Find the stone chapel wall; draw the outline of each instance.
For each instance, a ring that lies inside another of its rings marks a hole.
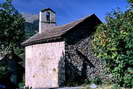
[[[65,75],[65,70],[63,69],[64,68],[64,64],[60,64],[63,63],[64,63],[63,56],[64,58],[65,48],[64,50],[65,46],[65,44],[62,40],[62,42],[58,42],[46,43],[34,45],[28,46],[26,48],[26,77],[25,75],[26,79],[25,78],[26,82],[25,85],[33,88],[44,88],[55,87],[59,87],[59,85],[63,83],[65,80],[64,73]],[[63,72],[62,70],[63,70],[64,70]]]
[[[66,85],[71,82],[75,82],[79,85],[83,83],[85,79],[94,79],[96,77],[102,76],[103,68],[103,64],[101,60],[95,57],[92,51],[91,40],[92,40],[91,37],[93,34],[94,31],[95,33],[96,28],[95,28],[97,23],[100,23],[96,20],[88,20],[72,29],[69,33],[65,35],[66,44],[65,49],[66,60],[65,58],[66,65]]]

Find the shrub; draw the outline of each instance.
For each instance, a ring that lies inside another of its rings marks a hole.
[[[98,57],[102,59],[106,62],[106,68],[108,72],[112,74],[113,78],[112,79],[113,82],[120,85],[121,86],[128,87],[132,87],[133,85],[133,73],[132,75],[133,67],[133,18],[133,10],[131,9],[126,10],[128,11],[123,12],[116,10],[108,14],[108,16],[106,16],[106,23],[104,23],[99,26],[98,27],[96,33],[94,34],[94,38],[92,42],[93,48],[96,55]]]
[[[109,89],[121,89],[121,87],[119,85],[115,84]]]
[[[102,82],[101,78],[97,77],[96,77],[92,80],[90,81],[95,84],[100,85],[102,84]]]

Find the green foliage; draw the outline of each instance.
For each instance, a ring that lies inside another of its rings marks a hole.
[[[25,37],[24,25],[25,21],[21,14],[16,10],[12,4],[12,0],[6,0],[2,3],[0,3],[0,53],[4,54],[4,55],[12,50],[12,48],[14,49],[15,53],[19,55],[20,54],[23,52],[23,49],[20,44],[24,39]],[[9,76],[9,73],[7,65],[5,65],[0,62],[0,80],[6,78],[4,77]]]
[[[131,71],[133,71],[132,68],[133,70],[133,13],[132,9],[129,9],[128,11],[122,12],[118,10],[113,11],[106,16],[106,22],[108,23],[104,23],[99,26],[98,27],[96,33],[94,34],[94,38],[92,42],[93,48],[96,55],[98,57],[105,60],[106,61],[106,65],[107,71],[111,73],[113,76],[113,82],[125,87],[132,87],[133,85],[133,75]]]
[[[0,51],[2,51],[6,49],[11,47],[15,49],[17,49],[15,48],[19,49],[21,48],[20,44],[24,39],[24,24],[25,20],[24,19],[13,6],[12,4],[12,0],[5,0],[5,2],[0,4]]]
[[[92,84],[93,83],[97,85],[101,85],[102,83],[102,79],[100,77],[96,77],[93,79],[86,79],[84,82],[85,86],[87,84]]]
[[[18,84],[19,88],[24,88],[24,84],[25,86],[24,82],[22,82]]]
[[[7,70],[7,66],[5,65],[0,64],[0,80],[5,76],[7,75],[8,71]]]
[[[121,89],[121,87],[119,85],[116,84],[112,85],[113,86],[109,89]]]
[[[132,6],[133,4],[133,0],[128,0],[128,1]]]
[[[100,85],[102,84],[102,79],[98,77],[96,77],[92,80],[90,81],[95,84]]]
[[[85,86],[87,84],[91,84],[91,80],[89,79],[85,79],[84,82]]]

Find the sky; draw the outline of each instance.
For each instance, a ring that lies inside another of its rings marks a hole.
[[[85,17],[94,13],[97,15],[102,22],[105,22],[105,19],[104,19],[108,12],[112,11],[114,9],[119,8],[123,11],[125,11],[128,6],[127,0],[14,0],[13,3],[13,4],[18,11],[22,13],[31,14],[39,14],[39,11],[46,8],[50,8],[54,10],[56,13],[57,24],[61,25],[62,24],[66,24],[68,23],[84,17]],[[0,0],[0,4],[3,1],[5,0]]]

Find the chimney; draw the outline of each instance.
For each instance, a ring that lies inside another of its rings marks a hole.
[[[39,14],[39,33],[45,32],[46,30],[46,29],[56,26],[56,15],[54,11],[52,9],[48,8],[47,9],[41,10]]]

